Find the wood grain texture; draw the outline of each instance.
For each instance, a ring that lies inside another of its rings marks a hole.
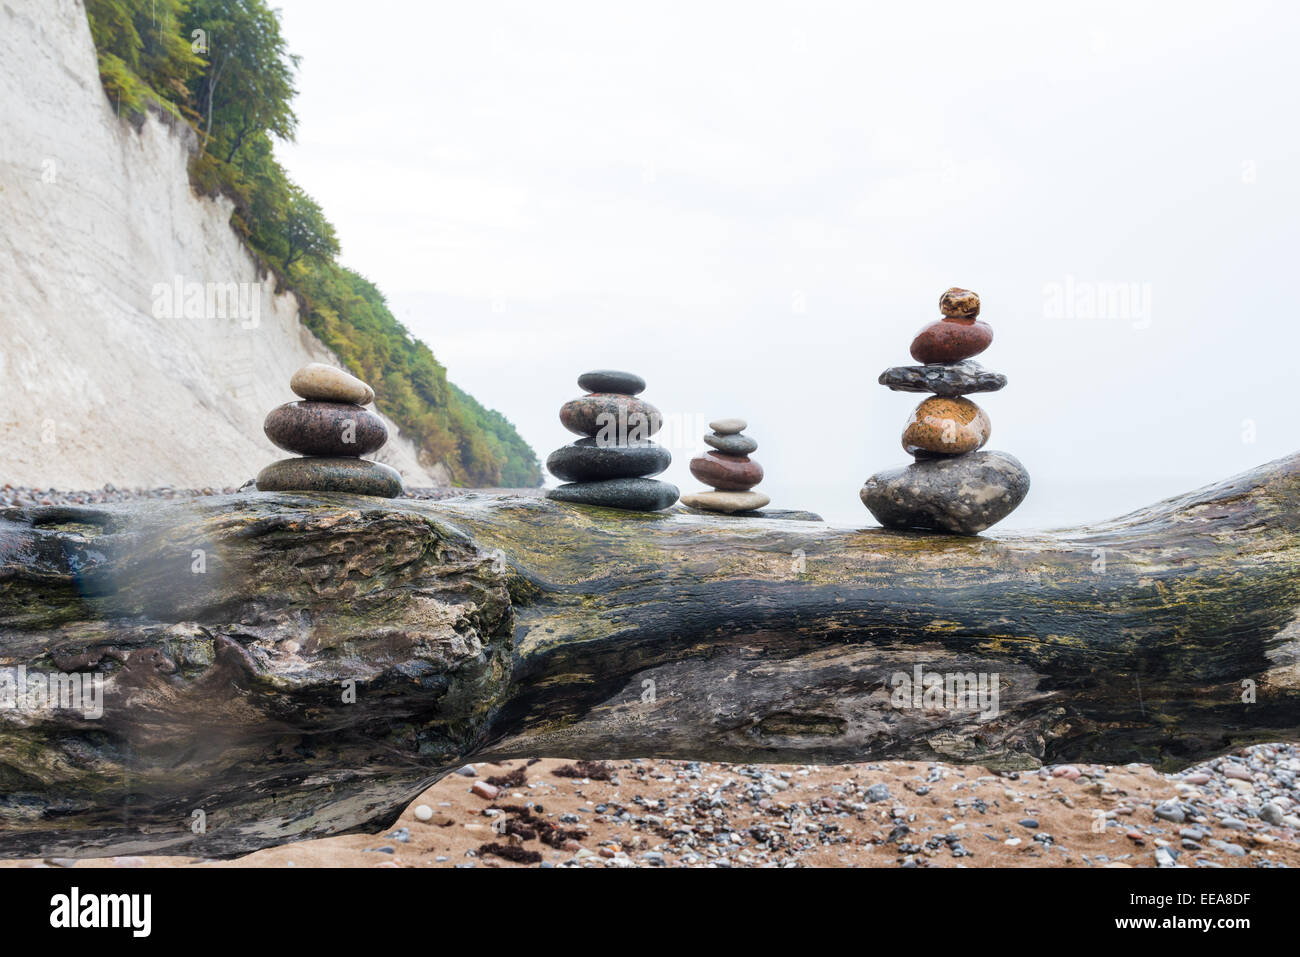
[[[1300,738],[1300,455],[1112,521],[1084,528],[966,538],[693,513],[639,514],[477,494],[435,503],[266,493],[122,505],[9,509],[0,514],[0,665],[105,676],[104,716],[92,721],[71,710],[0,710],[0,852],[6,855],[164,852],[217,855],[387,823],[429,783],[469,758],[546,755],[822,763],[912,757],[1017,769],[1060,760],[1145,761],[1170,770],[1251,742]],[[892,676],[921,667],[928,673],[997,676],[998,713],[896,706]],[[206,833],[191,831],[195,810],[205,813]]]

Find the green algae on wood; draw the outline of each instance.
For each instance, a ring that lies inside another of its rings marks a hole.
[[[84,672],[105,678],[105,715],[96,721],[65,710],[0,710],[0,852],[9,856],[167,852],[215,856],[386,823],[428,783],[470,758],[548,755],[582,758],[649,756],[783,763],[935,758],[1009,770],[1060,760],[1145,761],[1171,769],[1250,743],[1300,736],[1300,457],[1293,457],[1121,518],[1084,528],[967,538],[676,512],[638,515],[530,499],[471,495],[435,503],[350,496],[265,493],[104,506],[8,509],[0,514],[0,666]],[[898,707],[890,682],[920,665],[925,673],[998,676],[997,713]],[[191,831],[194,810],[207,815],[204,834]]]

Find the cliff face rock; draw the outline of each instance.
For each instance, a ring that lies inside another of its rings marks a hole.
[[[187,173],[193,133],[151,115],[139,129],[117,116],[103,89],[84,8],[80,0],[3,0],[0,4],[0,333],[0,483],[90,489],[103,484],[209,486],[239,485],[282,454],[262,435],[262,419],[271,408],[295,398],[287,388],[292,371],[309,361],[338,361],[300,322],[295,298],[277,293],[229,225],[231,204],[194,196]],[[398,469],[409,486],[448,484],[446,469],[421,467],[415,448],[389,420],[391,442],[374,457]]]

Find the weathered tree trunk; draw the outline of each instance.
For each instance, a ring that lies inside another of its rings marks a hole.
[[[0,854],[234,853],[288,840],[386,824],[421,788],[472,756],[666,757],[787,763],[928,757],[1008,769],[1070,759],[1149,762],[1172,769],[1247,743],[1300,737],[1300,455],[1114,521],[1082,529],[966,538],[828,527],[820,523],[686,514],[635,514],[476,494],[433,504],[331,495],[254,494],[100,507],[10,509],[0,514],[0,666],[106,676],[102,718],[67,709],[0,709]],[[919,665],[925,674],[997,676],[997,700],[922,707],[895,687]]]

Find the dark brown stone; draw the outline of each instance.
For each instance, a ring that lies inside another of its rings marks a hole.
[[[730,455],[713,451],[709,451],[692,459],[689,466],[692,475],[702,482],[720,491],[746,491],[760,483],[764,473],[761,465],[747,456]]]
[[[272,410],[265,419],[264,432],[275,445],[287,451],[309,456],[342,456],[359,457],[378,450],[388,441],[388,430],[382,418],[359,406],[346,403],[315,401],[298,401],[284,404]]]

